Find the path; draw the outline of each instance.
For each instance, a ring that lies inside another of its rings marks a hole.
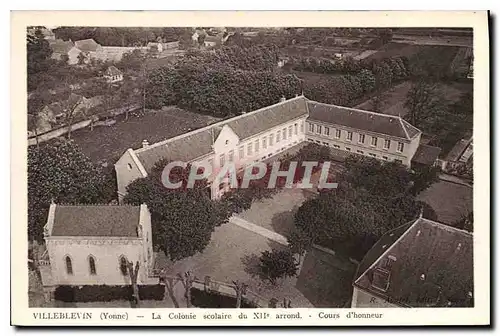
[[[268,239],[283,245],[285,246],[289,245],[287,239],[283,236],[279,234],[245,220],[237,216],[233,216],[229,219],[229,223],[233,224],[250,231],[262,236]]]

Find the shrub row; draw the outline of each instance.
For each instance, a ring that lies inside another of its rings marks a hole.
[[[66,302],[103,302],[119,300],[131,300],[133,295],[133,291],[132,286],[85,285],[83,286],[75,286],[63,285],[57,287],[54,294],[55,300]],[[139,294],[140,300],[155,300],[159,301],[163,300],[165,289],[164,285],[139,285]]]

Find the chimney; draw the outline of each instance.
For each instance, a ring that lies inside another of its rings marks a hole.
[[[284,96],[280,98],[280,102],[282,102],[286,101],[286,99]]]
[[[147,148],[149,145],[149,144],[148,140],[143,140],[142,142],[142,146],[143,148]]]

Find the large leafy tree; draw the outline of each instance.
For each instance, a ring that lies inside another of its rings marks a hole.
[[[33,74],[41,71],[45,71],[48,67],[48,61],[52,54],[52,50],[50,47],[49,42],[45,39],[43,34],[40,29],[36,29],[34,35],[28,34],[27,37],[27,68],[28,74]]]
[[[206,190],[206,181],[201,181],[192,188],[186,188],[187,177],[191,167],[189,166],[184,169],[173,169],[170,175],[170,179],[173,183],[181,181],[182,185],[179,189],[167,189],[161,181],[162,171],[168,161],[162,160],[156,164],[149,177],[136,180],[127,187],[127,195],[124,200],[127,203],[136,205],[146,203],[151,213],[154,244],[162,250],[172,260],[177,260],[191,256],[198,252],[202,252],[209,243],[215,227],[227,221],[229,214],[221,203],[211,200]]]
[[[98,166],[93,163],[79,148],[76,144],[70,141],[62,140],[45,144],[38,147],[29,147],[28,152],[28,234],[31,239],[41,239],[43,230],[47,217],[48,209],[52,201],[56,203],[81,204],[107,203],[114,198],[114,192],[115,188],[113,180]]]

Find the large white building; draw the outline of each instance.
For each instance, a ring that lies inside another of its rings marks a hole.
[[[157,162],[163,159],[186,162],[194,164],[204,162],[212,166],[215,173],[224,163],[232,161],[238,166],[266,159],[280,153],[293,146],[305,141],[315,142],[330,147],[333,151],[343,155],[354,153],[389,161],[397,161],[409,167],[416,152],[425,147],[419,146],[422,132],[399,117],[315,102],[303,96],[299,96],[288,100],[283,99],[276,104],[226,120],[150,145],[145,141],[142,148],[127,150],[115,164],[117,179],[118,195],[120,202],[126,194],[126,188],[130,183],[139,178],[147,177]],[[228,186],[211,185],[211,198],[218,198]]]
[[[45,286],[70,285],[126,285],[131,283],[127,267],[127,261],[135,265],[138,261],[140,265],[137,281],[140,285],[147,283],[154,266],[154,255],[152,247],[152,237],[150,213],[146,205],[137,206],[127,205],[62,205],[52,204],[50,207],[47,222],[44,228],[44,236],[46,248],[46,252],[40,263],[40,269]]]

